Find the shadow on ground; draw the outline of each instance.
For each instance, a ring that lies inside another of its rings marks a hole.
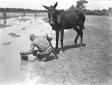
[[[70,45],[64,46],[63,51],[65,51],[69,49],[78,48],[80,47],[80,44],[76,44],[78,45]],[[56,51],[57,54],[59,54],[61,50],[61,48],[58,48]],[[88,46],[86,44],[82,44],[82,47]]]
[[[51,61],[55,59],[54,56],[50,56],[46,57],[47,58],[43,61],[46,62]]]

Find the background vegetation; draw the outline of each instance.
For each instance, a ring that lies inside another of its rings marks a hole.
[[[86,0],[78,0],[76,6],[72,5],[67,9],[65,10],[70,11],[81,11],[86,14],[91,15],[112,15],[112,8],[105,9],[99,10],[94,9],[96,10],[90,10],[86,9],[86,4],[89,2]],[[10,12],[14,12],[12,13],[17,12],[15,13],[19,12],[17,13],[23,13],[24,16],[26,12],[27,13],[35,13],[42,12],[46,12],[46,10],[36,10],[30,9],[16,8],[0,8],[0,12],[2,13],[7,12],[5,13]]]

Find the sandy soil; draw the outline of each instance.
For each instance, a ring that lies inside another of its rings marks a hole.
[[[111,78],[112,72],[111,73],[112,68],[111,63],[112,56],[111,55],[112,49],[111,45],[112,45],[111,39],[112,41],[111,34],[111,27],[110,22],[109,20],[105,20],[108,22],[106,24],[105,21],[100,22],[100,24],[98,22],[95,26],[95,24],[98,17],[93,17],[92,19],[87,19],[86,24],[86,30],[84,30],[84,46],[85,47],[81,48],[78,46],[75,47],[73,43],[74,38],[76,36],[75,32],[72,30],[65,34],[64,45],[64,49],[65,51],[61,54],[58,55],[60,59],[47,62],[44,63],[44,65],[41,63],[37,63],[39,62],[32,63],[32,66],[36,66],[36,72],[38,72],[34,75],[38,74],[36,75],[40,74],[41,76],[41,77],[38,83],[52,85],[110,85],[112,84],[111,82],[112,76]],[[98,21],[102,19],[102,17],[100,17]],[[93,18],[97,19],[96,20],[92,20]],[[86,18],[90,18],[90,15],[89,17]],[[107,28],[105,27],[110,26]],[[34,69],[32,72],[33,73]],[[105,19],[104,17],[103,19]],[[98,23],[99,25],[97,25]],[[74,37],[72,36],[74,35]]]
[[[87,16],[86,25],[85,24],[86,29],[84,31],[84,38],[83,42],[84,46],[81,48],[77,45],[78,46],[74,46],[74,42],[73,42],[76,35],[76,34],[72,29],[65,33],[64,38],[64,51],[62,54],[58,54],[59,59],[55,60],[45,61],[47,62],[29,61],[30,62],[25,61],[21,61],[19,57],[16,59],[19,59],[19,62],[21,62],[21,68],[22,70],[27,76],[25,83],[19,84],[16,85],[110,85],[112,84],[111,79],[112,81],[112,53],[112,46],[111,48],[112,42],[112,37],[111,39],[112,33],[112,29],[111,31],[112,26],[110,22],[112,21],[112,19],[109,17]],[[16,21],[15,26],[16,27],[10,28],[9,27],[10,31],[5,31],[6,29],[3,29],[1,33],[3,33],[3,32],[4,30],[6,34],[12,33],[14,36],[13,32],[14,33],[21,36],[16,39],[15,41],[13,37],[13,40],[9,35],[8,39],[1,39],[4,43],[5,41],[9,42],[13,42],[9,44],[13,44],[12,47],[16,46],[20,46],[15,49],[12,50],[16,52],[14,55],[18,56],[17,53],[21,50],[25,50],[30,47],[25,44],[27,44],[29,45],[28,35],[32,33],[34,33],[38,35],[45,34],[46,32],[50,32],[51,29],[47,30],[45,29],[48,28],[50,28],[48,24],[45,22],[41,21],[42,17],[38,19],[39,21],[37,26],[33,21],[25,22],[26,23],[21,22],[21,26],[19,22],[19,27]],[[18,27],[19,31],[13,30]],[[46,28],[44,29],[40,30],[41,28]],[[4,35],[5,38],[8,35]],[[5,53],[2,53],[2,57],[4,54]],[[36,29],[40,28],[39,29],[39,30]],[[98,23],[95,22],[97,21]],[[10,30],[12,29],[13,31]]]

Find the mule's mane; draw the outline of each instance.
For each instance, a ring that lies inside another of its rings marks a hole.
[[[58,14],[59,14],[66,11],[63,10],[55,9]]]
[[[67,11],[63,10],[55,9],[57,14],[63,13],[66,12],[70,12],[68,13],[72,12],[81,13],[81,11],[77,10],[73,11],[69,11],[65,10]]]

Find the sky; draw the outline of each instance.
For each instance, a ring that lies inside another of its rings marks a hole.
[[[49,6],[55,4],[55,2],[58,2],[58,4],[57,8],[60,9],[67,9],[72,5],[76,6],[76,1],[78,0],[0,0],[0,8],[8,8],[6,7],[11,8],[22,8],[35,9],[40,10],[38,9],[43,9],[45,8],[41,5],[43,5]],[[112,0],[87,0],[88,2],[86,6],[88,6],[85,8],[93,10],[96,9],[108,9],[108,7],[112,7]]]

